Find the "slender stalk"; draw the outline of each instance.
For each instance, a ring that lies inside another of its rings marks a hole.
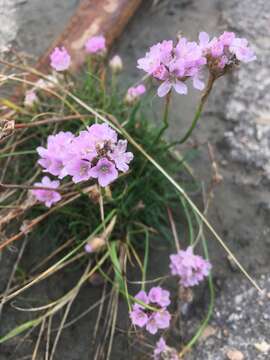
[[[201,98],[199,105],[197,109],[191,125],[187,132],[186,133],[183,137],[183,138],[178,141],[173,143],[174,145],[177,144],[183,144],[191,135],[194,129],[195,128],[200,117],[205,104],[209,96],[213,86],[214,82],[217,79],[213,76],[214,75],[210,73],[209,76],[207,86],[204,93]]]
[[[163,134],[169,126],[168,119],[169,113],[169,109],[171,101],[171,90],[166,96],[165,103],[163,119],[163,125],[158,134],[155,140],[154,139],[154,143],[157,143]]]
[[[145,228],[145,251],[143,267],[142,276],[142,290],[145,290],[145,285],[147,269],[148,264],[149,250],[149,234],[147,230]]]

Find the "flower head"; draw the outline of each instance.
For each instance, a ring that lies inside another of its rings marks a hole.
[[[68,175],[72,177],[73,182],[77,183],[91,179],[96,179],[101,186],[106,186],[113,182],[118,176],[118,171],[126,172],[129,168],[129,164],[133,158],[133,154],[127,151],[127,140],[118,140],[116,131],[105,123],[103,124],[95,124],[82,131],[76,136],[69,132],[62,131],[55,135],[49,135],[46,147],[38,147],[37,151],[40,156],[38,163],[43,167],[45,171],[61,179]]]
[[[231,32],[225,32],[218,37],[214,37],[211,41],[209,35],[202,31],[199,35],[199,43],[200,47],[207,59],[207,64],[210,70],[216,72],[221,72],[228,65],[232,65],[239,61],[245,63],[250,62],[256,59],[255,55],[251,48],[250,48],[246,39],[236,37],[235,33]]]
[[[92,54],[103,55],[106,51],[106,41],[104,37],[105,36],[100,35],[98,36],[94,36],[88,39],[85,44],[85,49],[87,53]]]
[[[167,311],[167,307],[170,303],[169,296],[169,292],[165,290],[160,287],[155,287],[150,290],[148,294],[144,291],[140,291],[134,298],[140,301],[134,304],[130,313],[130,317],[133,325],[137,325],[141,327],[145,327],[149,333],[154,334],[160,329],[164,329],[169,327],[171,316],[169,312]],[[151,306],[156,308],[158,310],[153,311],[148,308],[147,305],[151,305]]]
[[[67,70],[70,66],[71,62],[71,58],[67,51],[63,46],[60,50],[60,48],[56,47],[50,55],[51,65],[51,67],[55,70],[60,72],[63,71]]]
[[[41,189],[35,189],[31,191],[34,196],[35,196],[38,201],[42,202],[46,205],[44,206],[50,207],[61,199],[61,196],[59,192],[53,190]],[[35,188],[36,187],[45,187],[53,189],[57,189],[59,186],[59,181],[55,180],[51,181],[49,177],[45,176],[46,177],[43,177],[40,183],[34,183]]]
[[[180,284],[185,287],[190,287],[199,284],[204,278],[204,277],[208,276],[211,268],[211,264],[200,256],[194,255],[192,247],[188,247],[185,251],[181,250],[176,254],[170,255],[170,267],[172,275],[176,275],[180,277]]]
[[[169,93],[173,89],[180,94],[187,94],[187,88],[185,81],[190,77],[193,81],[193,86],[199,90],[203,90],[204,84],[199,80],[199,76],[202,66],[207,62],[203,55],[200,46],[194,42],[190,42],[182,36],[175,47],[172,41],[164,41],[155,45],[150,48],[149,52],[146,53],[145,57],[138,60],[138,68],[143,70],[161,82],[161,83],[158,89],[158,96],[162,97]]]

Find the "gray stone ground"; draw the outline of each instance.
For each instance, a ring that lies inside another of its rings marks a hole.
[[[224,253],[211,238],[209,243],[218,282],[221,282],[214,315],[211,325],[216,330],[214,335],[201,342],[193,352],[187,356],[192,360],[221,360],[226,358],[229,349],[235,348],[241,351],[247,360],[266,360],[270,358],[270,351],[263,353],[256,349],[254,345],[263,341],[270,342],[269,303],[270,280],[268,276],[270,255],[270,198],[269,193],[270,165],[269,161],[270,149],[270,102],[269,94],[270,64],[268,55],[270,48],[269,28],[270,20],[270,0],[200,0],[188,1],[182,0],[158,1],[156,7],[150,8],[147,0],[114,49],[124,57],[129,83],[138,80],[139,74],[135,67],[136,59],[143,54],[150,45],[165,38],[173,38],[180,31],[185,35],[195,39],[199,31],[204,30],[217,34],[223,30],[232,30],[248,38],[255,49],[258,57],[258,62],[243,66],[231,76],[221,80],[215,87],[212,97],[190,145],[195,144],[199,145],[199,154],[191,163],[197,176],[207,185],[209,183],[210,165],[206,142],[210,142],[213,146],[223,180],[222,184],[217,188],[208,216],[214,226],[241,261],[265,290],[263,296],[259,297],[257,293],[246,280],[229,267]],[[38,56],[63,27],[78,1],[72,0],[0,0],[0,48],[6,47],[11,41],[20,49]],[[174,98],[171,118],[172,126],[169,136],[175,139],[175,134],[182,135],[189,125],[199,94],[192,90],[187,98]],[[82,349],[87,348],[78,332],[66,333],[66,344],[60,348],[60,358],[71,360],[89,360],[88,353]],[[186,320],[189,335],[200,317],[198,313]],[[157,108],[157,116],[159,111],[157,99],[152,101]],[[6,354],[3,360],[14,360]],[[88,326],[84,324],[82,329],[88,330]],[[77,340],[71,341],[70,334]],[[125,358],[118,355],[115,359]]]
[[[232,88],[228,100],[225,111],[225,116],[228,121],[233,122],[233,130],[227,131],[225,135],[229,145],[232,158],[246,164],[249,167],[255,167],[262,170],[260,178],[270,179],[270,63],[269,59],[270,45],[269,31],[270,17],[270,2],[262,0],[252,1],[235,1],[225,2],[224,6],[223,15],[231,28],[236,27],[238,32],[248,37],[252,43],[258,57],[258,61],[241,68],[239,72],[238,80]]]

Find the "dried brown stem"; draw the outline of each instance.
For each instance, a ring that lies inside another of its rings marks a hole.
[[[72,120],[80,119],[80,120],[88,117],[89,119],[89,115],[68,115],[68,116],[52,118],[45,119],[33,122],[27,123],[25,123],[15,124],[14,128],[17,129],[21,129],[33,127],[50,124],[50,123],[54,123]]]

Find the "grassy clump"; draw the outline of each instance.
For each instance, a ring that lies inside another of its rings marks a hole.
[[[52,274],[70,261],[78,261],[82,270],[87,266],[88,262],[83,249],[84,244],[97,236],[102,236],[109,226],[110,230],[106,240],[108,245],[95,257],[96,265],[83,274],[77,285],[63,298],[59,299],[37,318],[20,326],[1,339],[2,342],[32,327],[37,326],[73,301],[82,284],[95,272],[99,271],[107,282],[111,283],[114,289],[118,289],[114,296],[123,295],[130,305],[134,298],[129,294],[127,280],[124,274],[126,270],[123,259],[128,259],[137,263],[141,273],[141,286],[145,287],[146,274],[150,247],[154,247],[160,238],[171,241],[172,237],[168,232],[169,222],[166,213],[168,208],[174,211],[181,206],[178,190],[170,185],[160,170],[147,160],[144,154],[130,144],[129,148],[135,155],[129,172],[120,176],[110,189],[101,189],[96,186],[93,191],[88,189],[94,184],[90,181],[75,185],[68,179],[62,181],[63,198],[61,202],[47,212],[43,205],[31,203],[27,187],[41,177],[41,170],[37,163],[38,156],[36,152],[36,147],[46,144],[47,137],[60,131],[70,131],[75,134],[101,119],[88,112],[82,104],[91,104],[91,108],[95,109],[115,126],[127,132],[132,139],[137,143],[170,175],[179,178],[187,173],[184,160],[176,156],[163,136],[163,125],[157,127],[144,109],[150,99],[146,97],[127,106],[114,74],[111,79],[105,79],[108,74],[102,66],[95,73],[83,72],[76,81],[67,77],[57,90],[58,96],[46,97],[42,91],[38,91],[40,102],[33,108],[17,114],[15,121],[18,130],[6,141],[0,155],[3,168],[7,169],[1,183],[20,185],[11,190],[8,186],[5,191],[7,195],[1,204],[4,216],[10,216],[9,206],[20,207],[19,215],[7,220],[6,229],[18,229],[25,219],[31,230],[29,237],[30,241],[39,242],[42,238],[50,239],[47,248],[49,258],[71,238],[75,240],[66,248],[64,257],[58,256],[58,261],[41,273],[27,276],[27,272],[18,266],[19,274],[24,273],[23,284],[14,281],[15,287],[8,290],[3,297],[5,301],[24,291],[23,285],[31,286],[43,279],[43,273]],[[23,237],[22,232],[11,234],[9,239]],[[190,216],[187,207],[182,207],[182,214]],[[32,261],[44,263],[43,255],[39,253],[40,258]],[[32,126],[45,119],[49,119],[46,124]],[[75,98],[66,95],[66,91],[71,91]],[[111,323],[111,335],[115,328],[115,323]],[[188,174],[189,188],[193,180]],[[74,119],[61,120],[73,115]],[[105,342],[110,347],[109,337]],[[30,201],[30,206],[24,205]]]

